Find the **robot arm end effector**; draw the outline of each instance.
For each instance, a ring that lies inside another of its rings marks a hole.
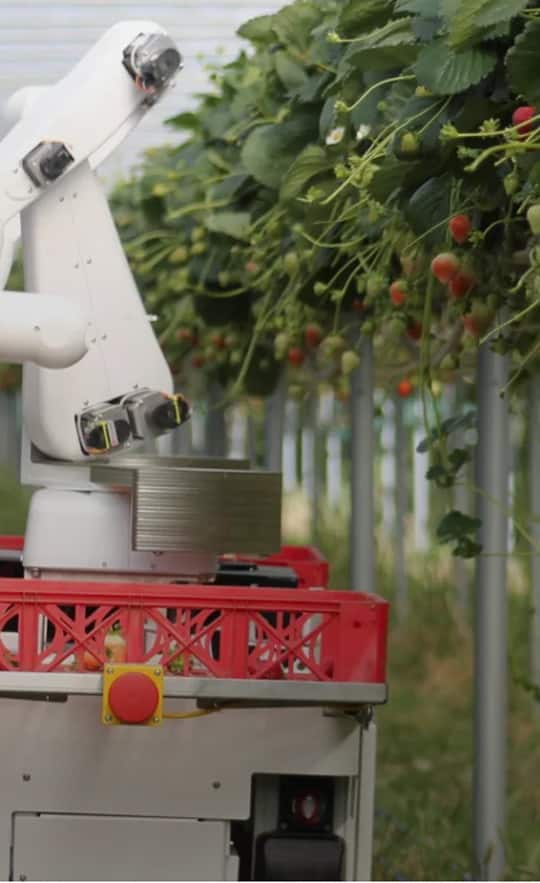
[[[167,85],[182,66],[181,55],[172,40],[166,34],[156,34],[146,35],[141,33],[136,38],[123,52],[123,62],[124,66],[139,88],[149,95],[157,95]]]
[[[79,439],[83,452],[89,456],[109,454],[128,446],[133,441],[142,441],[157,437],[180,426],[191,417],[190,404],[179,394],[162,393],[147,389],[141,389],[124,397],[117,402],[107,402],[98,407],[94,406],[78,415],[76,420]]]

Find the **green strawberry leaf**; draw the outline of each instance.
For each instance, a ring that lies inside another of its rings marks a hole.
[[[209,216],[204,223],[211,232],[222,233],[235,239],[244,240],[248,240],[251,223],[251,217],[249,213],[245,212],[223,211]]]
[[[472,48],[458,53],[449,48],[444,38],[440,38],[433,41],[422,49],[415,66],[415,72],[419,82],[438,95],[452,95],[465,91],[485,78],[495,67],[497,60],[496,53],[486,49]]]
[[[346,36],[350,34],[356,37],[362,31],[384,24],[392,13],[392,3],[388,0],[349,0],[345,4],[339,20],[338,31]]]
[[[395,8],[395,12],[405,12],[420,16],[424,18],[434,18],[439,16],[440,12],[440,0],[397,0]]]
[[[416,235],[426,235],[426,242],[436,246],[444,236],[444,225],[450,214],[450,207],[452,183],[452,178],[449,174],[444,176],[430,178],[417,189],[404,207],[404,214]]]
[[[413,18],[405,17],[390,21],[385,25],[372,31],[349,45],[345,51],[338,68],[338,80],[342,79],[357,71],[376,71],[409,65],[417,56],[416,37],[412,29]]]
[[[274,19],[274,15],[262,15],[251,19],[240,26],[237,31],[238,36],[253,43],[262,43],[264,44],[273,42],[275,39],[272,29]]]
[[[284,51],[280,51],[274,54],[274,61],[277,74],[281,82],[288,92],[301,87],[305,84],[308,78],[305,68],[291,57],[290,54]]]
[[[477,42],[483,38],[485,30],[499,24],[507,22],[520,13],[527,7],[529,0],[459,0],[457,7],[452,2],[451,14],[448,18],[449,31],[448,38],[449,45],[453,48],[460,48],[473,42]]]
[[[540,21],[531,21],[526,27],[522,34],[518,36],[513,47],[507,52],[506,63],[509,83],[516,95],[522,96],[529,102],[538,103],[540,99],[540,54],[538,50],[540,38]]]
[[[285,201],[293,199],[300,194],[305,184],[315,176],[333,167],[333,160],[329,159],[325,151],[320,147],[316,145],[309,145],[297,158],[290,167],[283,180],[280,192],[280,198]]]
[[[316,120],[311,114],[299,113],[294,120],[280,124],[262,126],[254,130],[248,137],[242,149],[242,161],[245,168],[258,182],[270,188],[279,189],[285,175],[299,154],[317,134]]]

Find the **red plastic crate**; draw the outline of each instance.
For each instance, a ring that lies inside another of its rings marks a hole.
[[[93,658],[100,667],[106,662],[105,638],[115,625],[124,639],[125,662],[159,664],[176,676],[240,679],[272,679],[338,682],[385,683],[388,603],[375,596],[359,593],[319,590],[327,565],[313,549],[285,549],[278,555],[263,560],[269,564],[285,564],[297,572],[302,586],[309,572],[318,574],[316,589],[246,588],[224,586],[128,583],[94,583],[40,580],[0,579],[0,670],[46,672],[87,670]],[[12,651],[7,648],[9,627],[16,638]]]

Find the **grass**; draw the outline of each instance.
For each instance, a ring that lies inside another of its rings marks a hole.
[[[0,467],[0,535],[23,534],[26,521],[27,510],[31,492],[21,487],[15,474],[4,467]]]

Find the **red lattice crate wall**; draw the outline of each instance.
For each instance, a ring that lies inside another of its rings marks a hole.
[[[280,554],[264,559],[264,564],[286,564],[298,573],[300,589],[135,583],[94,583],[40,580],[0,579],[0,670],[47,672],[58,671],[84,671],[107,662],[106,637],[114,627],[123,639],[121,648],[126,662],[160,664],[175,676],[385,683],[388,603],[372,595],[324,590],[329,572],[326,563],[314,550],[284,548]],[[302,588],[313,581],[315,588]]]

